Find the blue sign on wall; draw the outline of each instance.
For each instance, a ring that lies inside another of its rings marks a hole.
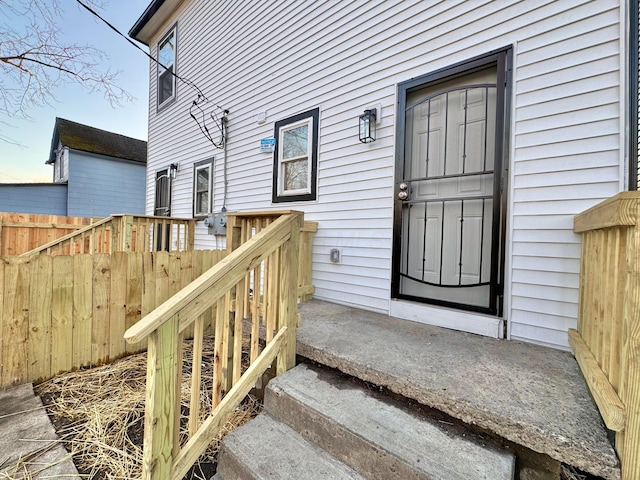
[[[268,138],[264,138],[260,140],[260,152],[265,153],[271,153],[275,151],[276,139],[272,137]]]

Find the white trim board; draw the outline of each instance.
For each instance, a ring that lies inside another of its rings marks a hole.
[[[490,337],[495,338],[503,338],[503,319],[498,317],[469,312],[464,312],[456,310],[411,302],[398,300],[390,300],[389,316],[417,322]]]

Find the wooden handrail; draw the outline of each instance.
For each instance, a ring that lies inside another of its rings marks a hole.
[[[125,332],[125,340],[129,343],[135,343],[142,340],[165,323],[176,314],[183,310],[187,313],[186,318],[180,320],[180,331],[187,327],[200,314],[221,297],[233,286],[251,270],[257,266],[270,252],[281,245],[289,238],[291,225],[298,218],[293,215],[281,217],[269,226],[218,263],[208,271],[161,305]],[[207,302],[198,302],[199,298],[206,293]]]
[[[270,214],[245,218],[237,225],[228,226],[226,257],[127,330],[123,336],[129,344],[146,339],[148,348],[142,479],[146,480],[161,479],[179,480],[204,451],[216,432],[269,366],[273,364],[278,375],[295,366],[299,248],[303,214],[299,212],[288,212],[277,218]],[[213,408],[204,423],[200,424],[201,368],[204,318],[212,315],[215,307],[215,326],[213,368],[213,385],[209,392]],[[189,403],[188,442],[180,447],[180,419],[181,413],[183,340],[193,326],[194,336],[191,366],[191,397]],[[247,333],[251,350],[246,356],[250,367],[243,372],[243,339]],[[266,344],[261,353],[258,348],[260,325],[267,327]],[[251,332],[243,330],[244,320],[251,320]]]
[[[574,233],[582,233],[593,230],[621,226],[632,226],[638,224],[638,202],[640,199],[640,191],[635,191],[631,192],[622,192],[602,202],[579,214],[574,217]]]

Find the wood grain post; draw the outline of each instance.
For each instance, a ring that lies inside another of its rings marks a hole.
[[[186,242],[185,247],[186,250],[190,251],[194,250],[195,242],[195,220],[191,219],[187,224],[187,230],[185,242]]]
[[[121,215],[112,215],[113,221],[111,222],[110,237],[108,248],[109,249],[105,248],[104,253],[112,253],[121,249],[123,232],[123,223],[124,217]]]
[[[175,393],[178,363],[178,317],[174,316],[148,336],[147,373],[144,436],[143,467],[142,479],[147,480],[170,479],[173,462],[173,449],[176,412],[180,411]]]
[[[625,339],[623,348],[622,371],[626,373],[622,391],[622,400],[626,408],[627,420],[621,452],[622,474],[623,480],[640,480],[640,231],[637,219],[640,215],[640,200],[636,200],[635,204],[636,212],[636,225],[628,229],[626,259],[626,277],[623,334]]]
[[[122,225],[121,234],[122,236],[121,251],[126,252],[132,252],[133,236],[133,215],[126,215],[122,217]]]
[[[302,215],[293,213],[298,216],[297,221],[291,223],[290,237],[282,246],[281,254],[280,289],[278,314],[278,330],[284,326],[288,327],[285,340],[286,344],[277,359],[277,374],[280,375],[295,366],[297,319],[297,297],[300,229],[302,225]]]
[[[318,222],[305,221],[301,229],[299,247],[299,262],[298,281],[300,301],[304,302],[311,299],[314,289],[312,283],[312,262],[313,240],[315,233],[318,229]]]
[[[226,371],[226,383],[223,389],[227,392],[231,390],[235,375],[234,371],[235,364],[234,360],[236,344],[235,338],[236,332],[236,313],[231,311],[230,303],[235,301],[237,309],[238,293],[238,287],[235,286],[230,289],[229,296],[230,301],[226,306],[225,316],[228,316],[228,327],[224,330],[227,335],[224,342],[227,348]],[[238,216],[233,216],[232,221],[227,223],[227,227],[226,250],[228,254],[236,250],[242,245],[243,237],[243,229],[244,219]]]

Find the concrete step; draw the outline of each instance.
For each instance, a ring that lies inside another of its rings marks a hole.
[[[304,480],[323,479],[346,480],[365,480],[363,477],[316,446],[307,441],[289,427],[264,413],[240,427],[225,437],[218,455],[218,468],[214,480]]]
[[[513,453],[503,449],[463,428],[434,420],[390,398],[365,388],[362,384],[328,370],[317,369],[303,364],[272,380],[268,385],[265,398],[265,409],[268,414],[299,432],[304,438],[317,445],[367,478],[377,479],[482,480],[513,480],[515,471],[515,457]],[[320,476],[300,477],[301,478],[329,478]]]

